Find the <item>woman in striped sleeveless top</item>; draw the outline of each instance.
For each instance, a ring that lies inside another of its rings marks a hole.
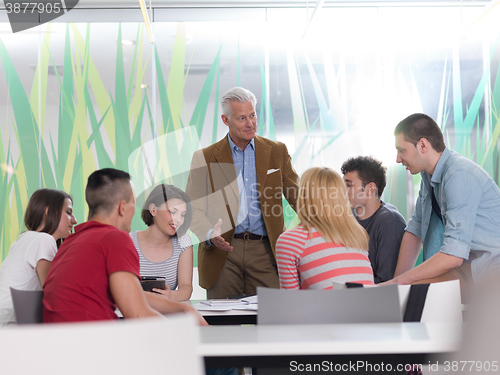
[[[152,290],[174,301],[181,301],[188,300],[192,294],[193,252],[190,236],[186,233],[190,225],[192,217],[192,211],[190,201],[186,193],[172,185],[160,184],[153,189],[146,200],[142,210],[141,217],[148,227],[147,229],[130,233],[139,256],[141,276],[162,277],[166,280],[165,290],[157,289]]]
[[[296,228],[284,232],[279,238],[276,245],[276,257],[281,289],[332,289],[334,282],[355,282],[373,286],[373,272],[368,256],[368,234],[358,223],[353,215],[344,183],[339,174],[329,168],[322,168],[316,167],[308,170],[301,176],[297,206],[297,212],[300,223]]]

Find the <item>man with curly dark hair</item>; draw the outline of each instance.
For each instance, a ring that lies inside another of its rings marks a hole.
[[[355,158],[351,158],[344,162],[341,168],[351,204],[356,217],[359,223],[369,234],[369,257],[373,270],[375,283],[380,283],[392,279],[396,268],[400,246],[406,224],[405,220],[396,207],[381,200],[380,198],[386,185],[386,169],[379,160],[367,156],[360,156]]]

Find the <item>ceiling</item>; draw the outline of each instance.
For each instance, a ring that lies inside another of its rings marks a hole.
[[[213,7],[242,7],[246,8],[253,7],[267,8],[284,7],[315,7],[317,2],[313,0],[273,0],[269,1],[255,0],[243,0],[239,1],[229,0],[219,0],[215,1],[205,0],[185,0],[181,1],[165,0],[145,0],[146,5],[155,8],[194,8],[198,7],[202,8]],[[492,1],[482,0],[325,0],[322,7],[349,6],[403,6],[428,5],[443,6],[443,5],[456,6],[484,5],[497,0]],[[139,8],[139,4],[138,0],[122,0],[118,1],[108,0],[80,0],[76,8],[85,9],[105,8],[112,9]],[[4,2],[0,3],[0,9],[5,9]],[[66,4],[73,2],[76,0],[66,0]]]
[[[316,1],[282,0],[264,1],[254,0],[220,0],[216,1],[198,0],[173,1],[151,0],[154,12],[155,45],[158,50],[161,68],[167,80],[172,62],[172,52],[177,31],[176,25],[169,21],[212,21],[210,25],[193,22],[186,26],[185,71],[189,70],[183,91],[187,113],[191,113],[222,40],[224,45],[220,67],[220,86],[222,91],[235,84],[238,56],[241,55],[242,84],[255,91],[259,90],[262,74],[259,66],[265,49],[262,45],[269,43],[268,68],[272,81],[269,88],[273,98],[273,115],[277,124],[292,127],[291,110],[280,112],[280,98],[289,98],[287,55],[281,46],[273,44],[268,36],[263,36],[258,21],[285,20],[291,27],[302,30],[306,20],[306,11],[309,16],[316,5]],[[109,1],[103,0],[80,0],[77,7],[54,23],[50,35],[52,66],[47,79],[50,90],[45,98],[47,110],[54,118],[52,122],[47,116],[47,124],[57,127],[58,104],[60,100],[55,69],[62,75],[65,51],[66,22],[96,22],[90,26],[89,41],[90,54],[105,88],[114,91],[116,71],[116,52],[118,29],[120,24],[123,39],[136,39],[138,27],[142,20],[138,0]],[[422,19],[415,13],[428,15],[426,9],[391,9],[391,7],[421,6],[442,7],[439,20],[460,18],[460,4],[467,6],[469,11],[483,12],[485,7],[499,2],[499,0],[489,1],[463,0],[422,1],[326,0],[321,13],[343,13],[350,6],[360,32],[364,32],[368,42],[375,34],[367,21],[375,13],[381,17],[394,11],[405,12],[412,24]],[[44,28],[33,29],[17,34],[12,34],[6,17],[0,24],[0,36],[14,63],[27,93],[31,92],[35,75],[35,69],[39,61],[38,50]],[[432,78],[428,87],[441,80],[443,57],[447,52],[428,47],[415,47],[415,41],[406,40],[402,45],[409,45],[410,50],[401,52],[401,58],[416,63],[421,59],[427,61],[427,65],[418,63],[431,72],[426,75]],[[461,49],[461,57],[470,65],[474,63],[474,75],[470,69],[465,77],[475,77],[475,71],[482,73],[482,45]],[[351,54],[347,53],[342,57],[348,68],[357,64],[371,66],[365,60],[373,58],[370,47],[352,42],[352,47],[360,50],[367,49],[366,53]],[[157,82],[152,78],[154,68],[149,57],[152,46],[145,42],[143,56],[148,61],[144,81],[152,92]],[[323,50],[311,48],[309,56],[314,67],[319,73],[322,84],[326,81],[322,67]],[[133,69],[134,46],[123,46],[123,60],[127,77]],[[306,63],[299,53],[297,61],[304,82],[305,92],[312,91]],[[351,36],[346,27],[341,38],[327,37],[329,44]],[[425,28],[427,34],[440,25],[427,19],[428,23]],[[0,90],[0,104],[9,102],[6,90]],[[5,75],[0,67],[0,87],[6,87],[7,83]],[[87,24],[79,24],[74,26],[84,37]],[[228,28],[221,21],[230,19],[237,30]],[[332,64],[341,55],[332,47]],[[402,32],[386,34],[394,38],[406,35]],[[397,26],[402,28],[409,28],[401,18]],[[307,96],[306,100],[314,100],[313,94]],[[374,40],[373,46],[379,46],[378,41]],[[75,0],[65,0],[66,5]],[[150,0],[144,0],[149,7]],[[374,7],[387,7],[380,10]],[[430,39],[422,37],[423,42]],[[0,1],[0,10],[4,3]],[[337,16],[335,22],[341,22]],[[287,13],[282,8],[289,8]]]

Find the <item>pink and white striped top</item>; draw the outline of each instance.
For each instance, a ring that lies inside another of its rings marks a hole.
[[[278,238],[276,246],[276,257],[281,289],[333,289],[333,281],[340,282],[354,282],[369,285],[374,285],[373,272],[367,252],[359,249],[347,248],[340,244],[328,242],[313,228],[311,239],[308,235],[308,231],[300,225],[294,229],[286,231]]]

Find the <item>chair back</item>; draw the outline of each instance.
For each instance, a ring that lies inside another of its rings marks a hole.
[[[207,294],[206,289],[203,289],[199,284],[199,280],[198,267],[194,267],[193,270],[193,278],[192,282],[193,290],[190,299],[193,300],[206,300],[207,298]]]
[[[12,375],[34,374],[41,375],[92,375],[127,374],[133,375],[142,374],[181,374],[204,375],[204,366],[199,351],[199,332],[194,318],[188,314],[170,315],[168,319],[162,318],[150,318],[113,321],[78,323],[56,323],[37,325],[14,326],[2,330],[0,335],[1,373]]]
[[[35,324],[43,322],[43,304],[42,304],[44,292],[41,290],[34,291],[28,290],[21,290],[10,288],[16,320],[17,324]]]
[[[324,324],[347,323],[389,323],[402,321],[397,284],[370,288],[356,288],[337,290],[283,290],[257,287],[258,299],[258,324]]]
[[[420,320],[422,322],[463,322],[460,288],[460,284],[459,280],[448,281],[429,284]],[[411,285],[399,285],[398,287],[401,310],[405,312],[405,317],[410,315],[406,308],[411,308],[408,304],[410,293]]]

